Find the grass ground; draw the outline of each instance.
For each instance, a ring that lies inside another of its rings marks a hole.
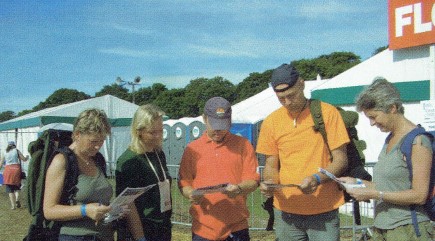
[[[5,186],[0,186],[0,241],[21,241],[27,233],[29,225],[31,221],[31,217],[27,209],[25,194],[26,192],[25,188],[23,189],[21,198],[22,208],[13,210],[10,209],[10,204],[8,196],[5,191]],[[174,224],[173,229],[173,241],[186,241],[191,240],[191,231],[189,226]],[[252,241],[275,241],[275,236],[273,232],[262,230],[251,230],[250,235]],[[350,230],[342,230],[342,240],[352,240],[352,234]],[[252,211],[254,212],[266,212],[260,208]],[[176,190],[174,198],[179,198]],[[348,219],[349,217],[342,216],[341,219]],[[257,222],[265,223],[265,221],[263,220]]]

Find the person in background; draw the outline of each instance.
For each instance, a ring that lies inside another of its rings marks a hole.
[[[5,152],[0,162],[0,170],[4,164],[5,168],[3,175],[3,182],[6,186],[6,192],[8,193],[11,205],[11,209],[20,208],[21,206],[20,198],[21,182],[21,161],[27,161],[29,158],[29,156],[24,157],[22,153],[17,149],[14,141],[9,141]]]
[[[97,109],[88,109],[80,113],[74,124],[72,136],[73,142],[68,148],[75,155],[78,165],[79,171],[78,182],[76,186],[78,190],[75,196],[75,200],[79,205],[70,205],[61,203],[62,188],[65,181],[67,161],[62,153],[55,155],[47,170],[46,177],[43,205],[43,211],[46,219],[51,220],[62,221],[60,232],[59,240],[63,241],[80,240],[95,240],[114,241],[114,232],[111,225],[103,222],[104,217],[111,209],[109,205],[113,193],[111,184],[109,183],[100,167],[96,163],[98,158],[105,159],[99,152],[106,138],[111,132],[111,127],[108,119],[104,111]],[[136,210],[132,210],[128,217],[134,216]],[[135,235],[139,236],[142,234],[138,233]]]
[[[265,118],[262,124],[257,146],[257,152],[266,156],[266,161],[263,176],[263,181],[260,185],[260,189],[267,198],[274,196],[274,213],[276,224],[276,234],[277,240],[304,240],[331,241],[340,239],[339,220],[338,208],[344,203],[344,196],[338,185],[318,170],[320,166],[338,177],[347,167],[347,157],[346,146],[349,140],[345,126],[340,114],[335,107],[325,102],[321,102],[321,108],[327,134],[329,147],[332,155],[331,163],[328,146],[324,141],[322,135],[313,128],[314,124],[310,109],[310,100],[305,97],[304,92],[305,83],[294,66],[284,64],[272,71],[271,84],[276,95],[282,106]],[[269,184],[293,184],[298,186],[292,187],[276,188]]]
[[[233,134],[229,132],[231,125],[231,104],[225,99],[221,97],[213,97],[206,102],[203,117],[206,128],[205,133],[198,139],[188,144],[182,156],[179,173],[179,187],[183,196],[191,201],[190,213],[192,217],[192,240],[197,241],[219,240],[244,241],[250,240],[248,222],[249,212],[246,205],[247,195],[257,188],[260,176],[257,172],[258,163],[254,149],[247,139]],[[201,194],[195,189],[219,185],[224,184],[224,188],[215,193]]]
[[[118,158],[116,168],[116,193],[119,194],[127,187],[145,187],[151,185],[156,185],[135,200],[135,205],[139,213],[141,224],[146,240],[151,241],[170,241],[172,236],[171,227],[172,229],[171,218],[172,213],[171,184],[172,180],[168,170],[165,155],[162,150],[163,138],[163,120],[164,112],[158,107],[152,104],[148,104],[139,107],[134,115],[131,126],[131,141],[130,145],[124,153]],[[131,220],[127,219],[128,222],[133,224]]]
[[[413,178],[410,182],[406,161],[400,149],[406,135],[417,126],[404,116],[404,108],[398,91],[393,84],[379,76],[357,97],[356,104],[357,111],[363,112],[369,120],[371,126],[376,126],[382,132],[386,132],[390,134],[379,155],[373,173],[373,182],[363,181],[367,188],[359,188],[347,189],[348,193],[359,202],[372,199],[378,200],[375,207],[374,230],[374,240],[400,241],[425,240],[433,240],[433,227],[428,216],[421,205],[427,201],[432,160],[432,153],[431,140],[426,135],[419,135],[414,139],[412,151]],[[416,205],[417,220],[421,236],[417,237],[412,222],[410,205]],[[351,177],[344,177],[339,179],[347,183],[356,183],[356,179]]]

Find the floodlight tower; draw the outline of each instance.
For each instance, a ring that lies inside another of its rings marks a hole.
[[[120,78],[122,77],[117,77],[116,79],[116,83],[121,86],[125,86],[123,85],[127,84],[131,86],[132,86],[132,103],[135,104],[135,86],[140,84],[141,80],[141,78],[141,77],[139,76],[135,77],[134,81],[125,81]]]

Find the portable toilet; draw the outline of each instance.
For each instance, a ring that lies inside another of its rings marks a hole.
[[[204,123],[198,120],[194,120],[187,126],[188,132],[188,143],[189,143],[197,139],[202,135],[206,128]]]
[[[171,138],[170,137],[171,130],[171,126],[169,123],[165,123],[164,121],[163,128],[163,140],[162,147],[164,154],[165,152],[166,160],[170,160],[170,154],[171,156],[170,147],[170,142]]]
[[[170,137],[170,141],[169,139],[170,145],[170,158],[168,164],[173,165],[179,165],[182,156],[187,143],[186,126],[184,123],[180,122],[176,122],[171,128]],[[171,168],[170,173],[172,177],[177,177],[178,173],[178,170],[173,170],[175,169]]]

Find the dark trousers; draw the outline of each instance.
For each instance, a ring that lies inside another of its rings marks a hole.
[[[147,241],[171,241],[172,232],[171,229],[171,224],[156,224],[152,222],[146,222],[145,220],[144,227],[143,225],[145,237]]]

